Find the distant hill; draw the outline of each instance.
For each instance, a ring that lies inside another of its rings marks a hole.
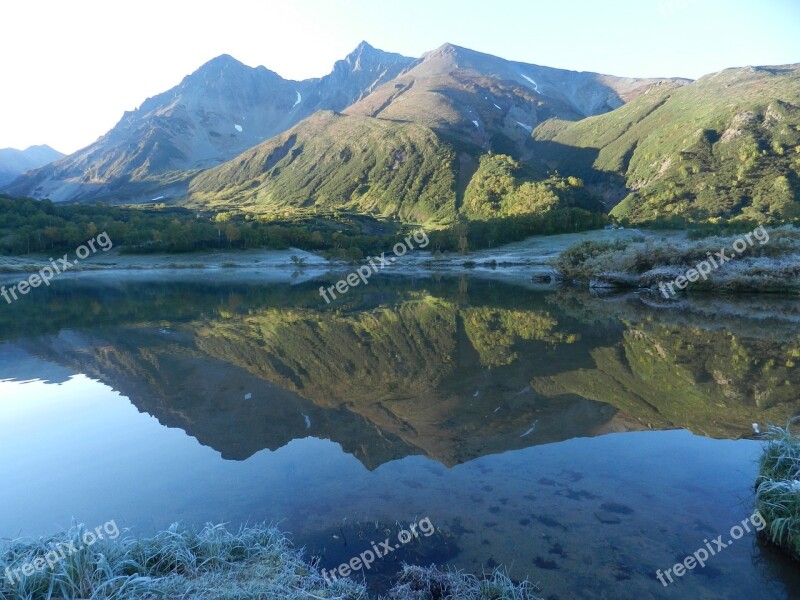
[[[58,159],[64,156],[63,154],[46,145],[35,145],[22,150],[11,148],[0,149],[0,186],[9,184],[23,173],[27,171],[41,167]]]

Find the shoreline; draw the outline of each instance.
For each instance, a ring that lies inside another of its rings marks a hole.
[[[687,270],[685,265],[656,265],[640,273],[625,263],[625,253],[644,248],[691,248],[700,244],[719,243],[720,237],[688,242],[685,232],[631,230],[602,230],[537,237],[467,254],[436,255],[426,250],[414,250],[381,271],[381,275],[413,277],[448,276],[465,276],[502,281],[539,288],[567,285],[588,288],[594,293],[613,293],[623,291],[650,291],[660,298],[659,283],[679,278]],[[164,273],[171,277],[183,272],[181,279],[212,275],[216,278],[256,277],[268,282],[309,280],[348,272],[363,261],[351,263],[295,248],[284,250],[255,249],[249,250],[220,250],[179,254],[127,254],[115,248],[75,266],[60,276],[93,274],[103,277],[110,273],[115,277],[136,277],[145,273],[152,275]],[[775,294],[790,295],[800,293],[800,278],[791,274],[800,270],[800,240],[796,252],[775,256],[743,257],[734,263],[664,300],[676,300],[692,294],[731,295]],[[50,264],[50,256],[40,255],[0,256],[0,282],[13,282],[35,273]],[[577,262],[567,256],[580,246],[605,248],[606,256],[582,258]]]

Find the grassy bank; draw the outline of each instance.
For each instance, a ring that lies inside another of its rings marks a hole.
[[[85,528],[76,526],[65,532],[34,541],[13,541],[0,554],[0,600],[110,600],[143,599],[246,600],[279,598],[289,600],[312,599],[370,600],[366,586],[354,580],[341,578],[331,583],[326,582],[317,566],[305,558],[279,530],[265,525],[243,528],[234,534],[219,524],[195,531],[175,526],[150,538],[127,537],[84,545]],[[499,572],[484,578],[430,568],[405,566],[384,600],[424,600],[437,598],[456,598],[470,600],[534,600],[532,585],[526,583],[516,584]],[[52,568],[44,566],[45,558],[55,548],[66,549],[65,557],[51,562]]]
[[[770,541],[777,545],[796,560],[800,560],[800,437],[791,433],[788,427],[785,429],[774,427],[769,431],[771,437],[766,446],[761,460],[759,476],[757,480],[756,508],[763,516],[767,526],[764,532]]]
[[[681,240],[643,236],[614,241],[585,241],[564,251],[552,264],[566,279],[608,286],[657,288],[661,282],[670,282],[696,268],[701,263],[714,259],[715,266],[703,277],[689,283],[685,289],[748,292],[800,292],[800,231],[790,225],[769,230],[759,230],[765,233],[759,240],[751,236],[752,243],[744,242],[746,246],[741,252],[734,251],[734,244],[746,234],[707,237],[700,240]],[[722,249],[731,260],[724,262],[716,256]]]

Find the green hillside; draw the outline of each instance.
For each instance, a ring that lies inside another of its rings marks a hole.
[[[332,209],[387,216],[396,216],[406,221],[421,222],[452,219],[456,210],[456,164],[454,152],[429,129],[421,125],[393,122],[357,116],[344,116],[328,111],[318,113],[287,132],[246,152],[234,160],[200,174],[190,185],[189,206],[237,208],[250,212],[269,213],[293,212],[299,209]]]
[[[588,186],[602,193],[616,217],[634,223],[674,221],[680,223],[746,219],[762,222],[782,222],[800,218],[800,66],[793,65],[780,67],[750,67],[726,70],[681,87],[668,83],[655,86],[631,102],[607,114],[576,122],[550,121],[543,124],[533,133],[537,141],[536,156],[549,168],[586,178]]]

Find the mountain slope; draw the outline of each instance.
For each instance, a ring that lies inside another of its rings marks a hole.
[[[513,154],[520,159],[532,130],[540,123],[552,117],[574,120],[610,111],[642,93],[651,86],[665,80],[620,78],[592,73],[576,72],[510,61],[450,44],[445,45],[425,55],[394,80],[381,86],[366,98],[350,107],[344,112],[392,120],[417,122],[428,126],[441,135],[476,148]],[[683,84],[689,80],[674,80]]]
[[[249,148],[284,131],[320,109],[340,110],[362,97],[377,85],[397,75],[412,59],[377,50],[364,41],[345,59],[337,62],[332,73],[324,77],[297,82],[287,80],[263,67],[251,68],[226,55],[213,59],[170,90],[147,100],[136,110],[126,113],[114,128],[91,145],[47,167],[26,175],[7,189],[11,194],[50,198],[55,201],[103,198],[125,199],[135,201],[150,200],[153,196],[182,193],[185,174],[164,177],[168,173],[207,168],[229,160]],[[167,182],[179,183],[174,190],[162,189]]]
[[[27,171],[41,167],[58,159],[64,156],[63,154],[46,145],[29,146],[24,150],[19,150],[12,148],[0,149],[0,186],[10,183],[20,175]]]
[[[550,168],[582,177],[604,190],[611,206],[621,200],[612,213],[636,223],[667,219],[703,221],[710,219],[746,218],[761,221],[784,221],[800,216],[800,64],[774,67],[751,67],[724,70],[685,86],[661,84],[614,112],[573,123],[553,120],[536,129],[535,156]]]

